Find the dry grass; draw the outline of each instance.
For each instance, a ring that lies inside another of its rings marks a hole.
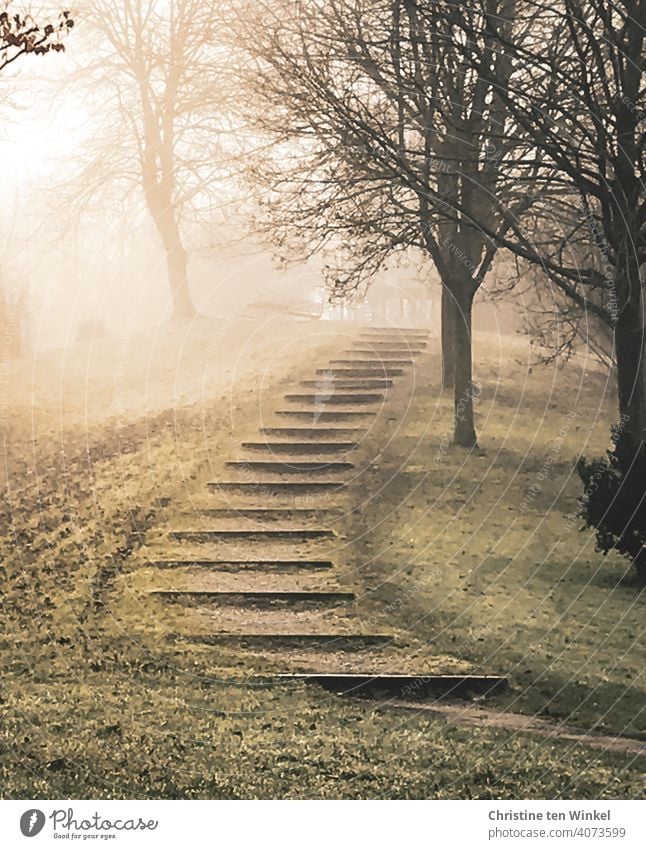
[[[151,341],[130,339],[129,354],[116,357],[122,368],[96,367],[88,350],[74,352],[74,371],[55,362],[35,374],[32,387],[9,381],[10,416],[6,416],[4,465],[7,490],[0,547],[2,563],[3,752],[0,777],[5,797],[431,797],[619,798],[643,795],[642,764],[626,757],[494,730],[453,729],[417,714],[403,716],[308,689],[245,686],[251,660],[243,654],[193,651],[186,646],[132,641],[118,586],[147,530],[165,526],[256,422],[261,411],[335,346],[331,337],[316,336],[320,326],[287,323],[278,336],[272,326],[243,343],[207,325],[167,336],[158,359]],[[359,612],[371,625],[384,622],[407,638],[420,660],[446,654],[511,677],[510,707],[566,718],[573,724],[644,735],[642,669],[636,643],[643,629],[642,596],[623,579],[624,563],[595,554],[591,537],[566,522],[579,488],[571,469],[576,455],[602,451],[613,412],[600,376],[577,369],[527,372],[521,346],[499,367],[494,345],[487,339],[479,346],[477,376],[482,388],[478,414],[484,457],[440,447],[450,422],[450,400],[438,390],[436,351],[418,363],[414,402],[400,420],[387,421],[409,390],[402,383],[357,455],[372,463],[351,490],[363,510],[347,518],[342,581],[363,593]],[[574,403],[578,414],[531,504],[521,507]],[[239,682],[222,681],[224,671]]]

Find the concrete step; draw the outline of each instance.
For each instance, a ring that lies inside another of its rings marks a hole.
[[[335,392],[331,393],[323,392],[319,394],[289,394],[285,396],[286,400],[291,402],[320,405],[322,406],[335,405],[340,405],[351,406],[355,404],[366,404],[382,402],[386,399],[383,394],[369,393],[347,393]]]
[[[320,520],[324,518],[328,521],[334,521],[344,514],[342,510],[326,507],[309,508],[273,507],[227,507],[217,508],[198,505],[191,514],[185,514],[189,517],[202,516],[212,518],[237,520],[242,519],[249,520],[251,526],[261,527],[275,522],[304,521],[316,519]]]
[[[355,344],[365,347],[370,347],[374,349],[375,346],[388,347],[396,347],[399,351],[399,346],[404,346],[408,351],[416,348],[420,348],[424,349],[426,345],[426,339],[420,339],[401,337],[392,337],[362,336]]]
[[[429,337],[429,333],[423,330],[407,329],[397,329],[373,328],[360,332],[358,339],[379,339],[401,341],[419,340],[426,341]]]
[[[164,601],[173,603],[192,604],[208,603],[225,604],[238,607],[248,605],[271,607],[297,605],[303,606],[342,605],[354,602],[356,597],[353,592],[338,590],[332,590],[175,590],[152,590],[148,594]]]
[[[256,572],[282,574],[295,574],[311,572],[320,572],[333,570],[333,564],[331,560],[276,559],[240,560],[218,559],[193,559],[184,559],[153,560],[148,562],[149,566],[161,569],[194,569],[217,573],[235,573],[251,571]]]
[[[379,350],[380,353],[383,349],[391,349],[399,353],[403,351],[405,352],[414,351],[423,352],[427,347],[427,341],[405,341],[392,339],[378,340],[365,337],[352,343],[353,350],[364,349],[369,349],[370,351]]]
[[[361,333],[379,333],[383,332],[394,333],[407,333],[422,334],[426,336],[430,335],[431,329],[422,325],[402,326],[392,324],[384,325],[379,325],[369,324],[371,325],[366,325],[361,328]]]
[[[385,369],[405,367],[413,364],[413,360],[401,358],[397,359],[382,359],[377,356],[372,358],[340,359],[331,361],[331,366],[340,366],[358,368],[382,367]]]
[[[369,367],[335,367],[333,371],[335,377],[344,378],[386,378],[395,377],[403,375],[403,369],[397,368],[386,367],[384,363],[379,363],[378,366],[371,363]],[[329,369],[317,369],[316,374],[328,374]]]
[[[357,443],[349,442],[318,442],[243,442],[241,448],[265,453],[278,454],[294,454],[292,455],[305,454],[311,455],[320,454],[334,454],[351,451],[357,447]]]
[[[396,359],[406,355],[416,356],[425,352],[420,348],[411,348],[407,346],[402,346],[401,348],[391,347],[375,346],[368,348],[355,348],[344,353],[349,355],[368,358],[378,356],[387,359]]]
[[[333,530],[327,529],[286,528],[274,529],[266,529],[244,529],[180,530],[170,531],[168,536],[177,541],[185,541],[203,543],[231,540],[266,541],[275,541],[290,540],[301,541],[325,539],[334,539],[337,535]]]
[[[462,697],[471,695],[488,696],[500,693],[508,687],[508,681],[505,677],[482,675],[447,675],[427,674],[422,670],[416,675],[387,674],[327,673],[287,673],[274,676],[278,681],[303,681],[316,684],[331,692],[344,695],[358,695],[379,698],[385,697],[394,698],[411,697],[420,698],[432,696],[439,697]]]
[[[187,637],[214,637],[218,635],[281,635],[326,634],[349,635],[365,633],[366,629],[356,622],[355,604],[351,602],[340,604],[328,603],[310,603],[289,601],[252,603],[210,603],[205,600],[185,604],[165,603],[161,598],[156,602],[164,607],[164,624],[167,632],[182,634]],[[380,633],[387,633],[389,629],[380,629]],[[155,617],[159,618],[159,611],[155,611]],[[149,588],[154,588],[153,584],[149,583]]]
[[[197,542],[193,540],[180,540],[165,537],[149,539],[139,551],[136,562],[146,568],[144,564],[154,562],[181,561],[197,562],[218,561],[232,562],[254,560],[289,561],[302,561],[335,560],[338,551],[343,545],[343,541],[325,540],[310,540],[279,538],[262,540],[258,538],[201,540]]]
[[[299,480],[276,480],[264,479],[253,482],[249,481],[211,481],[206,484],[208,488],[214,490],[248,492],[256,495],[283,494],[297,495],[303,493],[328,492],[339,492],[345,489],[346,485],[338,480],[314,480],[308,478]]]
[[[304,473],[313,474],[327,473],[332,474],[350,471],[355,468],[353,463],[332,460],[328,461],[286,460],[282,461],[260,460],[243,460],[239,461],[228,461],[224,464],[229,468],[250,472],[264,472],[276,474],[300,474]]]
[[[365,433],[362,429],[338,427],[337,428],[315,427],[264,427],[260,429],[264,435],[275,437],[279,436],[288,438],[322,440],[340,438],[350,438]]]
[[[363,390],[367,391],[377,389],[387,389],[393,387],[393,381],[388,379],[374,378],[366,378],[362,380],[356,379],[337,379],[333,380],[332,385],[333,390]],[[306,388],[323,389],[328,389],[330,385],[329,381],[323,380],[302,380],[300,385]]]
[[[195,594],[219,594],[227,601],[238,596],[243,597],[259,595],[261,600],[273,600],[274,594],[279,594],[279,600],[288,599],[301,600],[299,594],[305,594],[304,601],[310,601],[310,593],[323,593],[322,600],[326,600],[330,593],[342,594],[337,601],[351,601],[352,597],[343,595],[350,588],[341,586],[336,582],[334,570],[325,569],[257,569],[246,568],[235,572],[184,566],[160,569],[152,566],[145,566],[119,579],[134,592],[147,594],[153,591],[157,594],[164,592],[190,595]],[[298,558],[299,562],[305,562],[305,558]]]
[[[311,422],[315,424],[319,422],[324,423],[328,422],[347,421],[374,416],[374,411],[346,410],[321,410],[313,407],[311,410],[278,410],[275,414],[282,417],[290,417],[298,420]]]
[[[393,636],[388,634],[332,633],[316,632],[288,633],[277,632],[257,633],[224,633],[197,635],[170,635],[168,639],[201,645],[214,646],[224,646],[236,648],[282,652],[295,649],[311,651],[352,652],[391,645],[395,642]]]

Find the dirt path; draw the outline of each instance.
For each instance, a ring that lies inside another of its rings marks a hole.
[[[474,728],[498,728],[510,731],[534,734],[545,738],[570,741],[606,751],[610,751],[646,757],[646,741],[633,738],[606,735],[592,731],[587,731],[562,723],[557,723],[531,716],[482,708],[469,707],[462,704],[447,704],[415,702],[398,700],[386,703],[391,708],[430,714],[435,718],[440,718],[451,724]],[[381,704],[378,709],[383,709],[385,705]]]

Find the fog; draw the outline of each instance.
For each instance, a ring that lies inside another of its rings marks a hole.
[[[110,128],[123,144],[123,157],[132,171],[132,141],[128,137],[128,110],[114,112],[114,90],[121,85],[125,92],[131,80],[96,82],[97,44],[106,39],[82,5],[76,15],[76,27],[64,40],[65,52],[27,58],[4,70],[3,89],[11,94],[4,107],[0,154],[4,163],[2,187],[2,291],[10,303],[18,304],[22,356],[41,353],[105,334],[119,336],[125,325],[145,330],[174,319],[165,252],[143,198],[141,179],[131,173],[103,174],[94,189],[90,184],[105,155],[106,113],[124,123]],[[435,269],[414,250],[387,264],[345,304],[330,305],[324,278],[325,252],[304,262],[284,262],[286,252],[276,251],[255,233],[248,203],[239,199],[239,176],[231,166],[226,143],[212,146],[208,156],[222,155],[223,163],[213,162],[217,178],[207,192],[199,193],[180,225],[188,256],[188,281],[197,314],[212,318],[289,309],[302,318],[365,321],[375,314],[437,327],[440,286]],[[520,328],[513,308],[482,304],[475,313],[475,329],[514,333]],[[43,7],[39,14],[50,14],[53,8]],[[121,158],[118,147],[109,157]]]
[[[407,0],[82,0],[69,13],[50,0],[27,7],[10,0],[11,17],[0,2],[0,437],[2,441],[0,546],[1,788],[12,801],[6,834],[76,839],[113,837],[129,819],[116,806],[132,795],[140,823],[158,823],[154,799],[523,799],[594,800],[644,796],[643,588],[646,583],[646,339],[643,271],[646,267],[646,208],[644,4],[559,0],[426,3]],[[69,799],[66,826],[37,799]],[[167,809],[159,819],[161,846],[177,844]],[[622,808],[610,836],[633,835]],[[184,842],[200,818],[177,818]],[[303,834],[283,827],[280,838],[288,846]],[[361,814],[363,842],[377,819]],[[372,843],[392,846],[391,824]],[[397,823],[397,841],[405,835],[417,822]],[[510,823],[490,823],[490,840]]]

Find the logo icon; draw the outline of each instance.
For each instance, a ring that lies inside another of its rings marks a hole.
[[[336,374],[332,371],[325,371],[314,396],[314,404],[313,423],[317,424],[324,410],[326,401],[333,397],[335,385],[334,378]]]
[[[20,829],[23,835],[27,837],[32,837],[37,835],[42,829],[44,827],[46,818],[44,813],[38,809],[29,809],[22,814],[20,821]]]

